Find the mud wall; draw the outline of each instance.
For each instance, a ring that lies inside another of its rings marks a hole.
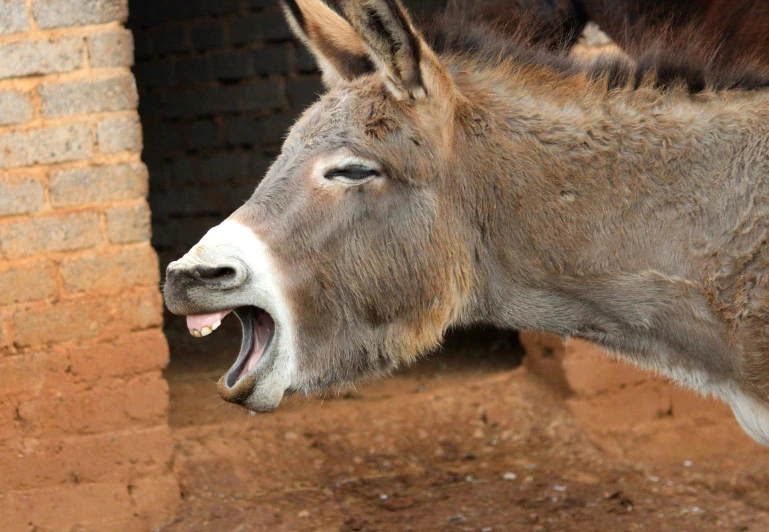
[[[148,171],[140,159],[142,138],[137,111],[138,95],[132,74],[133,40],[123,25],[128,13],[125,0],[7,0],[0,3],[0,530],[69,530],[77,527],[104,530],[145,530],[174,514],[179,498],[179,489],[169,467],[172,447],[167,421],[168,392],[160,371],[169,357],[163,331],[157,257],[149,243]]]
[[[652,372],[634,366],[618,359],[587,342],[572,339],[565,342],[557,336],[534,332],[521,332],[520,338],[526,352],[525,367],[549,385],[562,396],[573,413],[578,424],[599,447],[638,460],[655,459],[692,448],[687,459],[704,456],[702,448],[687,442],[688,438],[711,442],[706,452],[729,454],[731,445],[739,442],[730,431],[735,422],[729,406],[718,400],[701,396]],[[619,442],[634,441],[631,448],[618,448]],[[630,433],[635,439],[627,438]]]

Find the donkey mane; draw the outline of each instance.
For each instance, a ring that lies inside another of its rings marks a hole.
[[[546,45],[539,34],[546,27],[532,15],[517,15],[511,20],[491,23],[465,8],[449,8],[433,21],[423,25],[426,40],[438,54],[472,62],[479,67],[501,68],[507,65],[538,67],[546,69],[566,78],[582,74],[595,81],[603,80],[607,89],[630,88],[635,89],[650,85],[664,90],[684,88],[690,95],[703,92],[729,90],[752,91],[769,87],[769,71],[754,61],[749,50],[738,61],[727,64],[719,60],[718,45],[715,39],[704,36],[693,27],[678,29],[674,32],[667,26],[632,30],[639,37],[632,39],[634,61],[612,54],[604,54],[593,61],[567,55],[568,38],[554,50]]]

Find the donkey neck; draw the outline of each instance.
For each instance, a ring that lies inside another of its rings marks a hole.
[[[609,300],[624,297],[636,302],[635,308],[621,308],[626,315],[619,321],[649,323],[662,307],[671,304],[669,293],[690,296],[695,306],[710,316],[701,288],[702,276],[707,258],[715,247],[732,245],[731,229],[739,224],[747,208],[746,190],[753,188],[767,201],[769,193],[763,183],[768,173],[769,92],[711,94],[699,96],[647,87],[609,92],[583,77],[563,78],[545,71],[480,72],[467,89],[490,123],[483,149],[467,160],[495,162],[484,165],[473,210],[484,214],[476,224],[487,260],[479,275],[488,319],[503,325],[590,337],[593,330],[607,331],[621,326],[611,314]]]

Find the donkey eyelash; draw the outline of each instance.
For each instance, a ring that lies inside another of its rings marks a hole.
[[[363,181],[381,175],[378,170],[368,167],[360,165],[352,165],[342,168],[337,168],[329,171],[324,174],[324,178],[331,180],[334,179],[342,179],[355,182]]]

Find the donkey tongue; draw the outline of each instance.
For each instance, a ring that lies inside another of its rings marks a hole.
[[[275,324],[272,318],[268,314],[264,313],[255,319],[254,323],[253,340],[253,344],[244,364],[239,373],[237,378],[238,380],[250,372],[256,365],[263,356],[275,328]]]
[[[230,310],[207,314],[195,315],[189,315],[186,317],[187,321],[187,326],[190,331],[197,330],[195,331],[200,331],[205,327],[213,329],[215,325],[233,311],[231,310]]]

